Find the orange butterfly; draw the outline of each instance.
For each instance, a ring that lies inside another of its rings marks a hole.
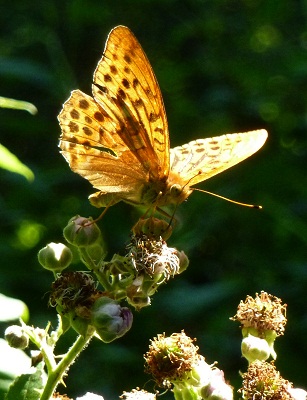
[[[192,186],[213,176],[233,166],[250,156],[262,147],[267,138],[267,133],[264,129],[243,133],[234,133],[212,138],[194,140],[184,145],[170,149],[167,119],[160,89],[150,64],[141,46],[133,34],[127,27],[117,26],[109,34],[103,55],[94,73],[93,98],[78,90],[74,89],[58,117],[62,131],[59,145],[72,170],[87,179],[99,191],[88,197],[94,206],[103,207],[122,201],[136,205],[144,205],[150,208],[182,203],[193,191]]]

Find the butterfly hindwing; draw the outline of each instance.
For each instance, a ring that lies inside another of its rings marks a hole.
[[[237,164],[252,155],[261,148],[267,138],[267,132],[263,129],[249,132],[228,134],[217,137],[196,140],[181,146],[176,147],[170,150],[171,166],[171,170],[178,173],[181,176],[185,183],[191,186],[203,181]]]
[[[66,101],[61,112],[58,117],[61,125],[62,133],[60,140],[60,145],[62,153],[68,162],[72,170],[89,180],[94,187],[104,192],[119,193],[127,193],[137,198],[137,194],[139,190],[140,182],[145,182],[147,178],[147,172],[138,161],[134,155],[116,133],[116,124],[92,98],[78,90],[74,90],[71,94],[70,98]]]

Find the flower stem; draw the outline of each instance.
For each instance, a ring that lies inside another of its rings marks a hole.
[[[80,334],[73,345],[62,359],[56,366],[53,370],[48,370],[48,378],[43,392],[41,396],[40,400],[49,400],[52,396],[57,386],[63,379],[65,373],[78,356],[88,343],[93,336],[94,331],[83,338]]]

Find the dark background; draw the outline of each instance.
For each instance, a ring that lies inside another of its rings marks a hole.
[[[216,361],[234,386],[240,387],[239,370],[246,370],[246,364],[240,354],[240,331],[236,323],[229,321],[240,300],[263,290],[280,297],[288,306],[288,322],[285,335],[276,341],[277,367],[283,376],[299,387],[306,386],[306,338],[307,322],[306,301],[307,279],[306,253],[307,230],[306,220],[307,70],[307,3],[302,1],[247,0],[125,1],[21,1],[16,0],[0,7],[0,95],[34,103],[40,112],[34,116],[22,111],[0,109],[0,141],[35,172],[35,180],[31,185],[23,177],[1,170],[0,209],[1,268],[0,291],[9,296],[18,297],[28,304],[31,314],[30,323],[43,328],[49,319],[56,325],[55,311],[46,306],[52,275],[41,269],[37,261],[37,251],[51,241],[62,241],[62,230],[69,218],[76,214],[98,216],[100,211],[88,205],[87,196],[93,192],[89,183],[71,171],[57,147],[60,131],[56,117],[71,90],[78,88],[90,95],[92,74],[101,56],[109,30],[119,24],[127,25],[136,35],[147,54],[157,76],[164,98],[169,122],[172,147],[194,139],[266,127],[270,136],[263,149],[250,159],[198,186],[239,201],[263,205],[262,211],[242,207],[196,192],[178,208],[176,229],[168,244],[185,251],[190,259],[190,266],[185,273],[161,287],[148,308],[136,313],[132,330],[123,338],[109,345],[94,340],[72,367],[63,392],[73,397],[88,390],[104,395],[106,399],[116,398],[124,390],[143,385],[149,378],[144,375],[142,354],[146,352],[150,338],[163,331],[169,334],[185,329],[186,333],[197,338],[200,351],[209,363]],[[141,213],[137,209],[125,204],[118,204],[110,209],[100,225],[104,233],[111,257],[114,252],[123,250],[129,238],[129,230]],[[63,352],[67,343],[58,352]]]

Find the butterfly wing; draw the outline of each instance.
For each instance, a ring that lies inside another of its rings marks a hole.
[[[112,118],[89,96],[76,89],[71,94],[70,98],[66,101],[62,110],[58,117],[62,131],[61,139],[59,145],[62,150],[63,155],[68,162],[72,170],[89,180],[94,187],[105,193],[115,193],[126,198],[133,198],[137,199],[137,195],[140,188],[140,182],[146,181],[147,172],[138,161],[116,132],[116,124]]]
[[[141,46],[131,31],[127,27],[118,26],[110,32],[102,58],[99,63],[94,74],[93,94],[95,100],[117,123],[117,133],[126,145],[148,172],[151,180],[156,181],[168,176],[169,170],[169,138],[167,122],[162,96],[156,78],[148,60]]]
[[[183,181],[190,186],[194,185],[211,177],[237,164],[252,155],[262,147],[266,140],[268,135],[265,129],[241,133],[237,133],[222,135],[222,136],[192,141],[182,146],[176,147],[170,150],[171,171],[179,174]]]

